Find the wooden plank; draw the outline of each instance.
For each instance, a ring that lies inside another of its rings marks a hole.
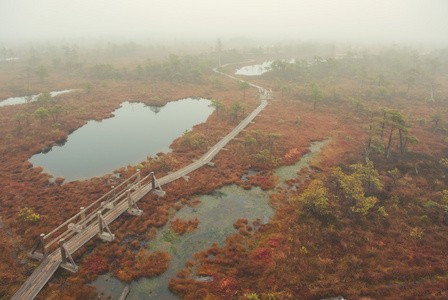
[[[130,291],[130,285],[126,285],[121,295],[118,300],[125,300],[127,296]]]
[[[22,286],[18,291],[11,299],[34,299],[34,298],[44,286],[54,273],[60,265],[61,261],[60,251],[56,251],[51,254],[45,258],[39,266]]]

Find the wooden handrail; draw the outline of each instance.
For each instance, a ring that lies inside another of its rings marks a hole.
[[[121,187],[126,183],[138,175],[138,171],[137,173],[133,175],[124,181],[119,185],[98,199],[87,207],[86,207],[84,211],[86,211],[92,207],[96,204],[114,191]],[[44,236],[44,239],[46,239],[59,230],[63,227],[66,226],[77,217],[81,215],[82,212],[78,212],[78,213],[53,230],[49,233]]]
[[[87,216],[86,214],[84,219],[77,223],[77,225],[88,227],[88,223],[96,219],[97,212],[101,211],[101,212],[105,209],[106,205],[112,202],[118,202],[125,196],[127,191],[135,188],[139,184],[143,186],[143,182],[150,178],[151,174],[149,174],[137,182],[128,186],[122,190],[112,198],[104,202],[91,212]],[[101,197],[82,211],[81,211],[47,235],[44,238],[52,234],[57,230],[61,228],[65,225],[68,225],[70,221],[74,220],[76,217],[80,215],[95,204],[96,204],[106,196],[117,190],[119,188],[134,177],[138,175],[138,172],[132,176],[125,181],[121,184]],[[62,238],[67,238],[72,235],[77,233],[70,229],[68,229],[52,240],[50,242],[46,243],[45,248],[47,249],[53,244],[57,242]]]

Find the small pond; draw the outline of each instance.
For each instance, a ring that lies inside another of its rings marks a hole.
[[[259,76],[267,72],[271,71],[271,65],[274,61],[272,59],[271,61],[267,61],[262,63],[253,65],[245,66],[239,69],[235,70],[234,74],[236,75],[255,76]],[[322,63],[327,63],[326,59],[318,58],[320,59],[309,58],[307,59],[303,59],[299,62],[303,65],[301,66],[309,67],[315,64]],[[295,63],[297,59],[282,59],[281,61],[291,64]]]
[[[37,97],[40,95],[31,95],[33,96],[13,97],[12,97],[0,102],[0,107],[3,106],[14,105],[19,104],[23,104],[28,103],[27,98],[30,97],[31,97],[29,102],[32,102],[37,100]],[[58,95],[74,91],[76,90],[72,89],[70,90],[54,91],[50,92],[51,96],[54,97]]]
[[[258,76],[269,71],[270,71],[272,61],[267,61],[260,64],[245,66],[235,71],[235,75],[255,76]]]
[[[199,221],[198,227],[192,232],[187,232],[181,237],[169,229],[169,223],[157,231],[157,237],[149,241],[150,249],[154,251],[166,251],[172,256],[168,270],[159,276],[151,278],[144,278],[131,283],[129,296],[125,299],[180,299],[168,289],[169,278],[175,278],[178,271],[184,268],[187,260],[193,260],[193,254],[208,249],[215,243],[224,247],[226,237],[233,235],[238,231],[232,225],[240,218],[249,219],[249,224],[258,219],[261,224],[269,222],[275,212],[269,204],[271,191],[264,191],[257,187],[247,190],[235,185],[227,185],[208,194],[196,196],[200,201],[200,205],[194,208],[186,205],[175,214],[174,218],[179,218],[183,220],[189,220],[197,217]],[[328,139],[324,141],[313,142],[308,153],[294,165],[277,168],[276,174],[279,178],[279,186],[283,188],[288,187],[283,181],[297,177],[298,172],[303,168],[308,168],[310,160],[316,157],[324,146],[332,140]],[[99,293],[103,293],[103,297],[112,297],[117,300],[126,285],[115,278],[110,277],[109,273],[98,277],[93,283]],[[250,169],[245,177],[257,174],[254,169]]]
[[[271,61],[267,61],[259,64],[247,66],[245,66],[239,69],[235,70],[234,74],[236,75],[255,76],[259,76],[271,70],[271,65],[274,61],[272,59]],[[296,59],[291,59],[289,60],[281,60],[290,63],[294,63]]]
[[[122,166],[133,165],[146,160],[148,156],[154,156],[159,152],[169,152],[169,147],[173,140],[181,136],[185,130],[191,130],[193,126],[204,122],[213,111],[209,106],[209,100],[188,98],[169,103],[163,107],[146,106],[145,104],[125,102],[118,109],[113,112],[114,117],[100,121],[90,121],[85,125],[69,135],[67,142],[63,145],[54,147],[47,153],[40,153],[33,156],[29,161],[35,166],[42,166],[45,172],[57,177],[67,178],[65,182],[86,179],[111,173]]]

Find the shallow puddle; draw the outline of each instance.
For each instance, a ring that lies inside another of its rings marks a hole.
[[[299,171],[304,168],[309,168],[309,162],[319,154],[324,146],[331,142],[331,138],[325,140],[312,142],[310,147],[308,148],[310,151],[304,155],[300,160],[293,165],[289,166],[283,166],[276,169],[275,174],[279,179],[277,186],[283,188],[287,188],[288,184],[284,181],[296,178]]]

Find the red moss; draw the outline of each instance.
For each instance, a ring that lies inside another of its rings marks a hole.
[[[244,228],[240,228],[239,231],[240,234],[245,236],[249,236],[247,237],[251,236],[251,233],[245,229]]]
[[[65,180],[65,178],[59,177],[58,176],[55,180],[55,183],[59,185],[63,185],[62,184]]]
[[[252,185],[259,186],[264,190],[269,190],[274,188],[277,182],[276,178],[272,176],[266,175],[267,176],[256,175],[254,176],[250,176],[252,177],[248,180],[250,181]]]
[[[242,234],[229,239],[225,248],[214,247],[193,257],[203,262],[210,253],[216,255],[215,262],[207,264],[207,274],[225,274],[216,277],[216,284],[202,285],[189,279],[170,284],[178,287],[179,294],[191,299],[195,297],[230,298],[221,288],[239,292],[252,291],[262,294],[284,292],[277,299],[300,297],[306,299],[319,299],[341,294],[353,299],[365,296],[375,298],[446,298],[448,280],[442,276],[447,273],[446,243],[440,211],[423,208],[426,201],[441,201],[435,194],[446,186],[446,174],[438,165],[439,159],[446,156],[445,133],[441,130],[434,134],[431,124],[420,125],[410,117],[411,131],[421,142],[404,156],[394,152],[390,161],[386,161],[379,155],[371,152],[371,158],[381,173],[399,166],[404,182],[396,185],[384,179],[385,190],[376,196],[389,214],[389,218],[381,218],[375,214],[354,220],[348,220],[338,201],[334,210],[334,219],[318,220],[303,213],[299,204],[291,203],[282,195],[272,197],[277,213],[272,225],[263,225],[250,239]],[[70,108],[70,114],[61,117],[58,135],[54,134],[51,122],[32,121],[31,125],[18,130],[13,116],[23,109],[30,114],[35,108],[34,104],[2,107],[0,136],[3,140],[0,144],[0,215],[28,251],[41,232],[47,232],[93,201],[92,195],[100,195],[109,190],[108,181],[90,181],[52,185],[40,168],[31,168],[27,160],[34,153],[41,151],[48,140],[52,144],[84,124],[85,120],[108,116],[124,98],[148,101],[148,81],[115,81],[108,82],[109,88],[101,88],[99,82],[91,94],[75,93],[60,102]],[[344,99],[363,94],[353,88],[360,84],[350,79],[335,77],[328,89],[339,90],[342,94],[339,103],[326,102],[314,112],[311,103],[299,100],[308,97],[306,87],[298,86],[288,95],[271,103],[247,130],[257,129],[284,134],[285,138],[272,149],[272,155],[288,165],[300,158],[299,153],[313,140],[321,140],[331,135],[334,141],[312,162],[317,174],[325,173],[329,167],[363,161],[362,141],[366,141],[368,136],[363,127],[369,118],[355,112]],[[232,142],[215,158],[218,169],[203,168],[192,173],[190,183],[179,180],[168,185],[166,198],[161,199],[148,195],[138,203],[145,212],[144,220],[120,218],[112,224],[114,233],[122,237],[131,232],[140,232],[147,238],[155,235],[155,227],[163,226],[168,220],[168,208],[181,198],[186,199],[198,193],[206,192],[224,184],[234,183],[247,168],[251,151],[259,151],[262,146],[256,145],[245,153],[238,143]],[[145,275],[143,268],[148,268],[149,275],[163,271],[165,265],[148,259],[146,254],[138,255],[115,243],[105,246],[95,244],[110,262],[109,269],[125,281]],[[427,119],[432,112],[445,110],[444,101],[427,104],[413,99],[425,99],[422,91],[410,93],[408,99],[400,96],[403,86],[397,80],[394,84],[394,95],[390,102],[370,100],[365,103],[372,107],[402,107],[403,114]],[[10,249],[18,249],[11,240],[4,238],[0,248],[1,291],[9,298],[15,287],[25,279],[25,269],[15,262]],[[161,80],[150,87],[154,94],[165,95],[161,103],[184,96],[210,93],[210,85],[188,85],[181,83],[175,86]],[[51,289],[57,299],[88,299],[93,297],[91,288],[85,285],[85,273],[71,276],[62,291],[51,285],[44,289],[44,299]],[[157,171],[160,176],[188,164],[204,152],[200,148],[187,152],[175,141],[172,155],[180,163],[163,166],[157,162],[144,172]],[[194,127],[194,133],[203,133],[212,145],[234,126],[214,113],[204,125]],[[29,206],[46,220],[38,226],[27,227],[16,224],[17,212],[24,206]],[[228,106],[241,91],[233,89],[234,82],[220,77],[226,88],[213,91],[211,96],[221,99]],[[65,87],[77,83],[78,78],[52,80],[44,86],[35,81],[31,86],[33,94],[50,87]],[[249,183],[267,189],[275,186],[275,178],[268,172],[249,179]],[[415,227],[423,228],[422,242],[413,242],[408,232]],[[248,112],[260,103],[258,99],[247,97]],[[446,94],[446,77],[440,74],[440,95]],[[260,86],[272,86],[271,80],[262,77],[254,79]],[[130,176],[136,169],[132,167],[118,170],[123,177]],[[277,265],[268,270],[253,268],[265,264],[265,260]],[[391,241],[378,247],[372,246],[379,238]],[[391,204],[391,195],[399,195],[397,208]],[[262,247],[247,256],[246,241],[249,248]],[[405,282],[403,287],[394,286],[396,278]],[[415,165],[419,168],[419,177],[413,175]],[[264,247],[272,247],[276,250],[267,254]],[[2,89],[0,93],[5,96],[12,89]],[[429,221],[423,222],[422,216],[428,216]],[[150,270],[153,262],[158,268]],[[332,195],[338,196],[333,188]],[[238,268],[246,262],[245,268]]]
[[[84,262],[85,268],[86,271],[93,274],[100,274],[104,273],[108,271],[108,263],[105,257],[98,253],[97,253],[87,257],[86,261]]]
[[[308,148],[302,147],[298,147],[296,148],[290,149],[283,157],[283,162],[287,165],[291,165],[297,162],[302,156],[310,151]]]
[[[178,211],[183,207],[183,205],[181,202],[180,204],[178,203],[174,205],[175,210]]]
[[[245,226],[247,223],[247,219],[238,219],[233,225],[233,226],[235,229],[239,229],[245,227]]]
[[[196,216],[196,219],[185,221],[178,218],[177,218],[171,221],[170,228],[178,234],[183,235],[184,233],[192,231],[198,227],[199,221]]]
[[[184,299],[197,299],[198,292],[200,289],[193,280],[194,279],[183,279],[175,280],[171,278],[169,282],[169,289],[176,293],[178,295],[183,296]]]
[[[199,198],[196,198],[190,201],[188,201],[188,204],[192,207],[197,207],[199,206],[201,202]]]
[[[219,251],[219,249],[216,243],[213,243],[213,245],[211,249],[210,247],[207,251],[207,254],[210,255],[210,254],[215,255],[217,255]]]
[[[281,243],[283,239],[282,237],[278,236],[279,237],[270,238],[268,241],[269,246],[274,247],[274,248],[279,246]]]
[[[183,269],[177,272],[177,277],[180,278],[185,279],[191,275],[190,271],[186,270],[187,269]]]
[[[169,261],[171,260],[171,256],[167,253],[162,251],[158,251],[149,255],[147,255],[145,250],[141,250],[138,255],[138,262],[133,264],[133,268],[131,273],[131,277],[135,279],[143,277],[153,277],[161,274],[166,271],[169,265]]]
[[[190,260],[187,260],[186,263],[186,267],[188,268],[192,268],[194,266],[194,262]]]
[[[138,249],[140,248],[140,244],[139,240],[135,239],[137,240],[132,241],[130,244],[133,249]]]
[[[235,279],[230,277],[227,277],[222,279],[219,283],[218,290],[219,294],[226,299],[229,299],[236,295],[239,292],[240,288],[237,283]]]
[[[271,255],[272,253],[271,249],[265,248],[260,248],[256,250],[254,256],[255,254],[255,258],[261,261],[262,261],[267,264],[270,263],[271,259]]]

